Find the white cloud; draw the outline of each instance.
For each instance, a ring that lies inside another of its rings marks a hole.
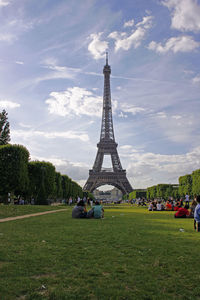
[[[182,118],[182,116],[178,115],[173,115],[172,118],[178,120]]]
[[[129,153],[138,153],[139,151],[135,149],[130,145],[122,145],[124,146],[120,146],[120,150],[123,150],[123,153],[126,153],[127,151],[127,155]]]
[[[93,55],[94,59],[96,59],[97,60],[105,57],[105,53],[108,48],[108,42],[106,41],[102,41],[100,40],[102,33],[102,32],[99,33],[90,35],[90,39],[92,39],[93,40],[89,43],[88,48],[89,52]]]
[[[118,116],[118,117],[123,118],[127,118],[128,116],[121,111]]]
[[[124,27],[126,28],[127,27],[132,27],[134,24],[134,19],[132,19],[124,23]]]
[[[20,122],[19,125],[20,126],[24,128],[31,128],[31,125],[23,124],[25,123]]]
[[[43,65],[43,67],[51,71],[49,73],[35,79],[35,81],[36,83],[47,80],[63,78],[61,79],[71,79],[75,77],[76,73],[80,72],[81,70],[78,68],[71,68],[64,66],[59,66],[57,63],[56,59],[52,58],[48,58],[42,63]]]
[[[9,108],[12,109],[20,107],[20,104],[18,103],[7,100],[0,100],[0,108],[5,109]]]
[[[108,37],[114,39],[115,41],[115,51],[118,51],[119,49],[128,50],[133,46],[135,48],[139,47],[141,43],[144,39],[148,29],[150,29],[152,26],[152,21],[153,17],[151,16],[145,16],[142,21],[136,24],[135,27],[129,35],[125,32],[117,32],[117,31],[110,33]]]
[[[189,52],[193,51],[199,47],[200,45],[200,43],[195,41],[192,36],[181,36],[179,37],[173,37],[167,40],[165,44],[166,45],[163,45],[154,41],[153,41],[148,45],[148,49],[156,51],[158,53],[164,54],[165,53],[169,51],[171,51],[175,53],[180,52]]]
[[[196,147],[191,151],[187,153],[178,155],[164,155],[148,152],[144,152],[138,151],[131,146],[127,145],[120,148],[120,156],[128,161],[127,171],[128,177],[132,183],[134,188],[142,188],[151,186],[155,184],[162,183],[177,183],[180,176],[190,173],[194,170],[197,169],[200,163],[200,147]]]
[[[156,115],[157,117],[162,119],[167,118],[167,116],[165,112],[158,112]]]
[[[200,82],[200,75],[198,75],[196,76],[192,79],[192,81],[194,84],[199,84]]]
[[[65,91],[61,92],[53,92],[50,94],[50,98],[46,100],[47,106],[48,104],[48,109],[51,114],[54,114],[62,116],[71,115],[82,115],[95,116],[100,117],[102,112],[102,97],[96,96],[91,92],[86,90],[87,89],[76,87],[72,87],[74,88],[69,88]]]
[[[122,103],[121,105],[121,109],[124,111],[122,112],[131,113],[134,115],[138,113],[144,112],[145,110],[145,109],[141,107],[137,107],[133,105],[125,104],[127,103]]]
[[[146,29],[150,29],[152,27],[152,23],[153,17],[151,16],[144,16],[142,21],[137,23],[136,26],[136,27],[140,28],[138,27],[144,27]]]
[[[24,65],[24,62],[22,61],[15,61],[15,63],[20,65]]]
[[[28,22],[22,17],[17,18],[19,19],[13,18],[10,22],[10,18],[5,18],[6,21],[4,23],[2,22],[0,29],[0,41],[9,43],[10,44],[11,44],[19,38],[19,36],[33,28],[34,25],[33,22]],[[17,14],[17,12],[14,13]]]
[[[0,7],[6,6],[10,4],[10,2],[5,0],[0,0]]]
[[[57,132],[47,132],[36,130],[12,130],[12,137],[16,138],[15,139],[20,137],[26,140],[27,139],[35,137],[43,137],[49,139],[61,138],[66,139],[77,139],[83,141],[89,141],[89,138],[87,134],[82,132],[78,132],[70,130],[71,131]]]
[[[180,115],[176,115],[168,113],[162,111],[152,115],[154,123],[155,121],[154,126],[158,129],[162,131],[162,136],[169,141],[170,141],[177,144],[180,143],[187,143],[193,139],[195,122],[194,119],[193,115],[187,114]]]
[[[198,4],[197,0],[165,0],[161,2],[164,6],[168,7],[168,9],[172,11],[172,20],[171,27],[181,31],[199,31],[200,29],[200,7]]]
[[[8,33],[0,33],[0,41],[6,42],[10,43],[16,39],[16,36],[14,34]]]

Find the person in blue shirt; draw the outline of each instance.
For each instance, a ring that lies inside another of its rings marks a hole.
[[[194,215],[194,229],[199,232],[200,232],[200,196],[199,194],[196,198],[197,204],[195,208]]]
[[[97,202],[96,200],[95,205],[93,208],[93,214],[94,218],[103,218],[104,216],[104,210],[102,206],[100,204],[98,200]]]

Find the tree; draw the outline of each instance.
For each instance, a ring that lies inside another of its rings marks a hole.
[[[62,175],[58,172],[56,172],[55,183],[55,198],[57,199],[61,199],[63,195],[62,182]]]
[[[24,147],[20,145],[4,145],[0,147],[0,194],[5,195],[11,192],[18,194],[23,194],[27,191],[28,187],[29,180],[28,175],[28,166],[29,154],[28,150]]]
[[[70,178],[66,175],[62,175],[62,187],[63,195],[62,195],[65,200],[69,199],[70,195],[71,196],[69,192],[69,184]]]
[[[200,195],[200,169],[198,169],[192,172],[192,189],[193,195]]]
[[[172,196],[168,194],[167,191],[170,191],[170,185],[168,184],[158,184],[157,187],[157,197],[160,198],[168,198],[170,196]]]
[[[30,183],[29,188],[29,195],[33,197],[34,197],[36,205],[37,204],[48,204],[48,198],[52,197],[55,192],[55,175],[56,177],[55,167],[49,162],[48,162],[33,161],[28,164],[29,176]]]
[[[148,187],[147,190],[147,198],[149,199],[153,199],[157,197],[157,187],[155,186],[151,186],[153,187]]]
[[[0,145],[5,145],[9,143],[10,139],[10,125],[8,121],[8,116],[7,118],[8,113],[4,110],[0,113]]]
[[[179,178],[179,192],[181,196],[186,195],[186,194],[191,195],[192,191],[192,175],[188,174],[187,175],[181,176]]]
[[[137,189],[135,190],[130,193],[129,194],[129,200],[135,199],[138,198],[144,198],[142,197],[146,198],[147,196],[147,190],[143,189]]]

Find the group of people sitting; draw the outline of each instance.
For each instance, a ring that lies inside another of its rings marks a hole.
[[[92,218],[99,219],[104,217],[104,210],[102,206],[99,201],[96,201],[94,206],[88,211],[87,210],[85,202],[83,200],[79,200],[81,201],[78,201],[77,205],[73,208],[72,213],[72,218]]]
[[[182,200],[177,199],[177,201],[169,200],[165,202],[158,200],[151,201],[148,207],[148,210],[151,211],[176,211],[175,215],[173,216],[176,218],[184,218],[188,217],[193,218],[194,216],[194,211],[197,204],[197,203],[196,199],[193,200],[190,207],[189,206],[189,202],[187,202],[186,200],[185,205]]]
[[[182,199],[181,200],[177,199],[177,201],[175,201],[169,200],[165,203],[159,200],[157,201],[158,200],[151,201],[148,207],[149,211],[163,211],[161,210],[175,211],[174,217],[177,218],[194,218],[194,230],[200,232],[200,195],[199,195],[195,197],[190,206],[189,205],[189,199],[186,198],[184,205]]]

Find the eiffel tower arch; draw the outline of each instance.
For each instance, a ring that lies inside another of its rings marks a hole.
[[[124,194],[130,193],[133,190],[126,176],[126,170],[123,169],[120,160],[117,150],[118,145],[115,141],[113,125],[112,114],[111,96],[110,81],[111,68],[108,64],[108,55],[106,52],[106,64],[103,69],[104,79],[104,88],[103,103],[102,120],[101,127],[100,140],[97,146],[98,149],[95,161],[92,170],[89,170],[89,177],[83,189],[83,190],[87,191],[92,192],[97,188],[103,185],[111,185],[117,188]],[[102,168],[104,157],[106,155],[110,155],[112,164],[112,168]]]

